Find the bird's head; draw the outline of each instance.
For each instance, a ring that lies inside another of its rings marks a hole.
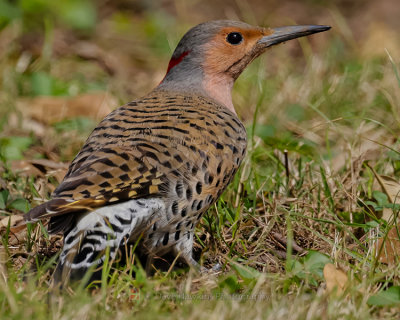
[[[264,52],[267,48],[285,41],[328,30],[329,26],[312,25],[269,28],[255,27],[242,22],[223,20],[206,22],[198,25],[189,30],[183,37],[176,48],[169,63],[166,75],[158,88],[176,91],[196,92],[207,95],[234,111],[231,96],[231,90],[234,82],[250,62]]]

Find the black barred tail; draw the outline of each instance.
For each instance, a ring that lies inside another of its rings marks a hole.
[[[86,230],[80,231],[76,228],[72,229],[65,237],[64,241],[64,245],[59,262],[53,275],[54,284],[63,286],[70,281],[83,280],[89,270],[91,274],[86,279],[91,281],[100,279],[101,272],[107,253],[110,260],[114,259],[117,251],[120,245],[117,234],[111,228],[107,227],[108,231],[103,228],[96,230]]]
[[[64,236],[64,244],[56,270],[53,276],[55,285],[65,285],[69,280],[82,279],[88,270],[94,273],[94,279],[102,267],[108,253],[110,261],[115,258],[119,248],[132,238],[136,238],[146,227],[147,222],[152,219],[152,216],[158,213],[162,206],[160,200],[156,199],[148,199],[144,200],[133,200],[109,206],[98,208],[93,211],[84,213],[77,217],[77,222],[72,229],[67,232]]]

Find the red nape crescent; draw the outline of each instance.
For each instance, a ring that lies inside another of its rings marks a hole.
[[[167,72],[167,73],[174,67],[180,63],[184,58],[186,56],[191,52],[189,51],[185,51],[187,52],[184,52],[177,58],[172,57],[168,65]]]

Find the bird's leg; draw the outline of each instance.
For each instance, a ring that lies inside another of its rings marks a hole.
[[[179,258],[185,262],[188,266],[196,270],[201,272],[202,267],[200,265],[193,257],[193,237],[194,235],[193,231],[187,231],[187,233],[183,235],[181,239],[179,239],[179,241],[174,244],[173,250],[176,255],[179,255]]]
[[[175,244],[173,249],[176,255],[179,255],[179,258],[183,260],[187,265],[195,270],[201,274],[208,273],[210,270],[199,264],[193,257],[193,241],[194,233],[193,231],[189,231]]]
[[[220,264],[218,263],[209,269],[205,267],[200,265],[193,257],[193,242],[194,232],[190,231],[181,241],[175,244],[174,250],[176,254],[179,254],[181,259],[190,267],[202,274],[212,273],[214,272],[218,272],[222,269]]]
[[[153,264],[155,255],[151,253],[149,253],[147,258],[145,268],[146,274],[147,276],[151,276],[153,272]]]

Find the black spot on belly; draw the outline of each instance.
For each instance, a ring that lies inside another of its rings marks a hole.
[[[181,216],[184,217],[186,216],[187,212],[187,208],[186,207],[182,209],[181,212]]]
[[[178,196],[178,197],[182,197],[183,195],[183,185],[181,181],[178,181],[176,185],[176,192]]]
[[[203,206],[203,200],[199,201],[199,202],[197,206],[197,210],[201,210]]]
[[[189,202],[192,198],[192,195],[193,193],[191,188],[190,185],[186,191],[186,197]]]
[[[191,205],[192,210],[196,210],[195,209],[197,205],[197,200],[194,200],[192,203],[192,207]]]
[[[168,232],[166,233],[165,234],[163,238],[162,244],[165,245],[167,245],[169,240],[169,233]]]
[[[177,232],[176,230],[175,237],[175,241],[179,240],[180,234],[180,230],[178,230]]]
[[[196,187],[196,192],[199,194],[201,194],[202,190],[202,184],[199,180],[199,182],[197,182]]]
[[[178,208],[179,210],[178,206],[178,202],[176,201],[175,200],[172,204],[171,209],[173,214],[176,215],[178,212]]]
[[[207,171],[204,176],[204,181],[207,185],[209,182],[209,174]]]

